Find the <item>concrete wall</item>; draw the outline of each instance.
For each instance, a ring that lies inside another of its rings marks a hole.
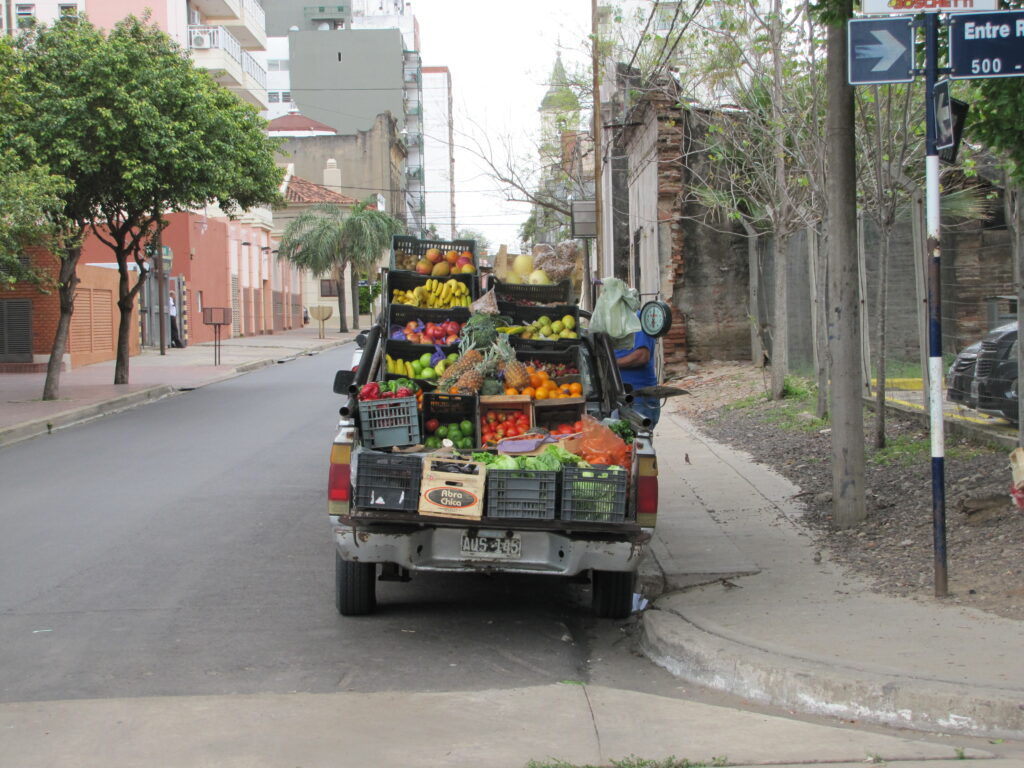
[[[303,115],[331,126],[341,134],[353,134],[371,129],[380,113],[389,112],[403,121],[403,45],[401,33],[397,29],[371,30],[290,31],[289,38],[291,91],[293,100]]]

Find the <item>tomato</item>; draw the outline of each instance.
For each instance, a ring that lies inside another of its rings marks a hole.
[[[485,420],[490,423],[496,422],[497,418],[497,414],[493,411],[487,411],[485,415]]]
[[[497,415],[497,419],[498,423],[504,423],[508,420],[508,415],[504,412],[499,412]]]
[[[505,437],[505,430],[503,427],[499,427],[493,432],[495,440],[499,440]]]
[[[439,419],[434,418],[426,420],[425,425],[426,431],[429,433],[435,432],[440,425]]]
[[[576,421],[573,426],[574,427],[574,431],[579,432],[583,431],[583,422],[581,421]]]
[[[513,424],[513,425],[506,428],[505,432],[507,437],[516,437],[522,434],[522,430],[517,426]]]

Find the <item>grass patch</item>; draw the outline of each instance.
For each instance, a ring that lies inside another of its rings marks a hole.
[[[729,765],[725,757],[713,757],[708,761],[693,762],[687,759],[680,759],[673,756],[660,760],[647,759],[631,756],[621,761],[611,761],[612,768],[721,768]],[[579,765],[557,760],[541,762],[531,760],[525,768],[607,768],[590,765]]]
[[[735,401],[725,404],[722,408],[727,411],[732,410],[743,410],[750,409],[765,402],[768,398],[767,393],[757,393]]]
[[[886,447],[879,450],[868,447],[868,462],[881,466],[895,465],[905,466],[930,462],[931,446],[929,438],[904,435],[898,435],[886,439]],[[987,452],[984,447],[968,442],[945,444],[945,460],[966,460],[974,458]]]

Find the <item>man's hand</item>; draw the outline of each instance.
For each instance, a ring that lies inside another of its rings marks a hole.
[[[628,368],[641,367],[647,364],[650,359],[650,350],[645,346],[641,346],[633,350],[628,354],[617,359],[618,368]]]

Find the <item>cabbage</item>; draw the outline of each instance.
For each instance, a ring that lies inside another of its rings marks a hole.
[[[503,470],[507,469],[514,470],[519,468],[519,467],[515,458],[506,454],[500,454],[490,466],[490,468]]]

